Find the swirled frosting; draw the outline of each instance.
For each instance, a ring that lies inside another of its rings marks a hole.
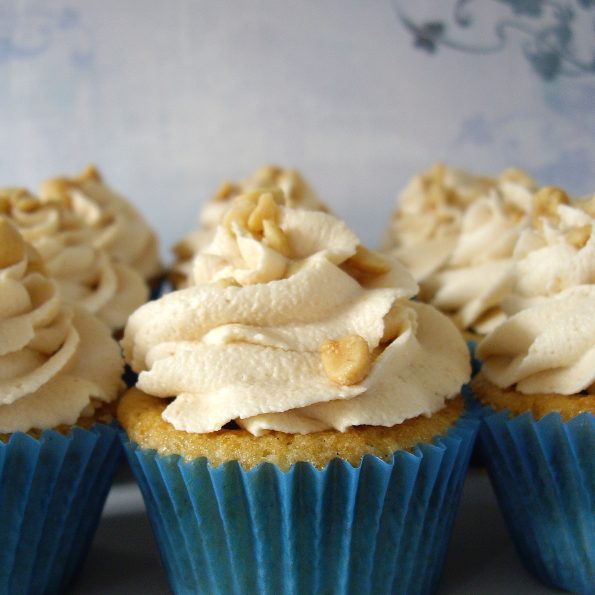
[[[496,194],[504,197],[510,211],[514,209],[522,210],[527,200],[528,191],[535,188],[533,180],[522,171],[514,169],[505,170],[496,178],[476,175],[438,163],[427,171],[413,178],[399,196],[399,204],[383,241],[383,250],[392,253],[406,265],[418,281],[422,281],[447,263],[456,247],[467,209],[479,198]]]
[[[102,250],[92,245],[93,233],[75,213],[57,203],[44,203],[25,191],[16,189],[0,191],[2,204],[1,209],[17,226],[25,239],[33,245],[43,258],[48,275],[56,280],[64,298],[85,308],[99,317],[114,331],[122,329],[130,313],[148,299],[148,286],[138,272],[123,263],[115,262]]]
[[[320,211],[328,211],[327,207],[321,202],[310,185],[297,170],[284,168],[272,164],[258,169],[245,179],[238,183],[226,181],[220,187],[215,195],[204,205],[200,214],[200,228],[189,234],[174,246],[174,250],[177,260],[173,268],[177,286],[182,287],[192,283],[191,262],[195,255],[209,245],[213,240],[217,226],[221,223],[234,198],[242,194],[263,189],[276,187],[281,188],[289,207]]]
[[[410,270],[421,286],[420,297],[450,315],[460,329],[485,334],[505,319],[501,307],[501,301],[511,288],[512,255],[520,232],[530,224],[534,183],[526,174],[518,170],[507,170],[495,178],[475,176],[440,165],[414,179],[401,197],[403,202],[395,217],[391,235],[396,246],[392,251]]]
[[[595,377],[595,220],[583,204],[555,198],[563,196],[558,189],[547,189],[542,195],[546,211],[537,212],[532,227],[522,233],[514,251],[513,287],[501,304],[508,319],[484,339],[478,348],[478,355],[484,362],[484,375],[501,389],[516,385],[517,391],[530,394],[542,393],[575,394],[592,387]]]
[[[59,201],[70,209],[92,229],[92,242],[95,247],[105,251],[113,260],[125,264],[137,271],[145,280],[150,281],[158,277],[163,272],[159,257],[157,237],[139,212],[131,204],[105,184],[97,169],[93,166],[89,166],[76,178],[59,177],[47,180],[41,185],[40,196],[43,201]]]
[[[413,279],[397,261],[382,258],[363,249],[357,237],[339,220],[326,213],[276,206],[266,191],[255,198],[236,199],[225,225],[218,227],[212,243],[194,259],[194,286],[167,295],[138,309],[129,320],[122,343],[126,357],[139,375],[138,387],[152,396],[174,398],[164,410],[164,419],[178,429],[202,433],[216,431],[232,420],[256,436],[268,429],[300,434],[332,428],[342,431],[358,424],[391,426],[411,417],[432,414],[459,390],[470,374],[466,347],[454,325],[432,307],[408,300],[418,289]],[[364,343],[368,361],[362,362],[349,350],[329,365],[320,350],[328,339],[340,342],[346,336]],[[333,366],[357,366],[363,363],[364,374],[351,382],[333,373]]]
[[[41,258],[31,245],[27,244],[14,225],[0,214],[0,433],[6,433],[55,427],[61,424],[74,424],[81,415],[91,415],[98,403],[114,401],[120,389],[123,364],[117,343],[112,339],[106,326],[82,308],[65,304],[62,300],[56,282],[45,276]]]

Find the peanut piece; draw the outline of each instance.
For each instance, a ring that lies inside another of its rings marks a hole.
[[[18,198],[15,204],[15,208],[21,211],[26,212],[33,212],[41,208],[41,203],[35,198],[30,196],[26,197]]]
[[[289,258],[291,253],[289,242],[285,234],[275,221],[268,219],[263,219],[263,244]]]
[[[356,249],[356,253],[351,257],[345,261],[346,264],[362,272],[378,275],[384,274],[390,271],[390,265],[382,255],[377,252],[369,250],[364,246],[359,244]]]
[[[260,233],[263,231],[263,224],[264,220],[269,220],[276,223],[278,218],[278,207],[274,200],[273,196],[269,191],[259,196],[257,205],[248,218],[248,228],[251,232]]]
[[[15,226],[4,218],[0,218],[0,269],[9,267],[19,262],[23,257],[25,253],[25,242]]]
[[[560,204],[570,204],[570,200],[567,194],[560,188],[550,186],[546,186],[538,190],[532,197],[533,218],[534,225],[540,218],[545,217],[555,222],[558,222],[557,209]]]
[[[508,168],[502,172],[499,177],[503,181],[518,183],[529,188],[535,185],[533,178],[528,174],[522,170],[517,168]]]
[[[233,182],[229,181],[224,181],[220,186],[214,196],[214,199],[220,201],[225,201],[231,198],[234,194],[238,193],[239,189]]]
[[[324,370],[329,379],[341,385],[351,385],[356,384],[365,378],[369,372],[371,364],[371,359],[367,341],[359,335],[347,335],[336,340],[328,339],[323,342],[320,348],[321,357]]]
[[[569,243],[576,247],[578,250],[585,246],[590,237],[592,229],[592,225],[585,225],[585,226],[574,228],[569,230],[564,234]]]
[[[90,181],[101,182],[102,178],[97,168],[94,164],[88,164],[78,177],[81,182]]]

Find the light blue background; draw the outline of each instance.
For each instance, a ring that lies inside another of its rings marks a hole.
[[[0,185],[24,184],[35,188],[43,178],[56,173],[75,173],[89,161],[97,162],[109,182],[137,204],[160,233],[164,249],[194,226],[200,205],[224,178],[240,178],[262,163],[273,161],[301,168],[327,203],[356,229],[369,244],[377,244],[398,192],[408,177],[437,160],[492,173],[512,164],[526,168],[543,182],[561,184],[577,194],[595,192],[595,74],[588,73],[546,81],[535,73],[522,51],[531,40],[521,31],[510,31],[501,51],[481,55],[442,47],[432,54],[415,47],[413,37],[398,15],[404,9],[417,19],[452,18],[452,2],[413,2],[390,0],[211,1],[203,0],[108,0],[52,1],[0,0]],[[514,13],[505,1],[479,0],[468,3],[475,23],[461,34],[464,43],[480,45],[493,36],[498,18],[523,18],[533,27],[540,22]],[[578,53],[595,55],[594,16],[570,1],[580,14],[574,42]]]

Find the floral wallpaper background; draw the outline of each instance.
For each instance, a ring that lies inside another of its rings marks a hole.
[[[0,185],[23,184],[34,187],[48,174],[73,173],[90,161],[96,162],[112,185],[133,200],[160,231],[165,248],[194,225],[199,207],[224,178],[240,178],[262,163],[273,161],[301,168],[323,198],[372,245],[377,243],[398,191],[410,176],[438,160],[483,172],[495,172],[510,165],[523,166],[544,183],[565,185],[573,194],[595,193],[595,0],[305,0],[289,3],[267,0],[210,2],[206,0],[0,0]]]

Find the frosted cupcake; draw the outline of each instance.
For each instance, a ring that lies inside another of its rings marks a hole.
[[[200,227],[185,237],[174,246],[173,250],[177,260],[172,268],[171,278],[174,286],[180,288],[192,283],[191,267],[194,256],[211,243],[218,225],[222,223],[224,217],[234,199],[241,194],[268,188],[280,188],[289,207],[311,210],[327,211],[326,207],[319,199],[309,184],[297,170],[289,169],[273,165],[268,165],[258,169],[250,176],[239,183],[235,183],[227,181],[222,184],[215,195],[205,204],[200,214]]]
[[[595,445],[595,238],[593,218],[583,208],[547,201],[548,211],[538,227],[526,232],[519,243],[515,272],[517,292],[503,302],[509,318],[479,344],[477,352],[483,363],[482,370],[472,383],[473,392],[487,408],[481,432],[484,457],[501,507],[516,546],[526,566],[547,584],[578,593],[591,593],[595,574],[595,518],[592,513],[595,496],[593,465]]]
[[[439,163],[423,173],[413,177],[399,196],[397,209],[394,213],[384,239],[382,249],[394,255],[404,263],[417,281],[421,282],[446,265],[456,248],[464,223],[465,212],[481,198],[492,197],[502,198],[503,210],[515,220],[518,216],[518,210],[523,210],[527,201],[527,192],[532,193],[536,187],[534,181],[523,171],[516,169],[505,170],[497,177],[477,175]]]
[[[90,165],[77,177],[58,177],[45,181],[40,188],[40,196],[43,201],[50,202],[58,201],[72,211],[92,229],[92,242],[95,247],[104,251],[115,261],[126,265],[138,272],[149,285],[154,295],[158,295],[163,275],[163,267],[160,261],[157,236],[136,208],[129,202],[106,184],[96,167]]]
[[[279,206],[270,192],[236,199],[209,247],[194,258],[194,285],[141,308],[129,320],[122,343],[127,359],[140,374],[137,388],[126,393],[118,412],[129,460],[141,487],[173,590],[215,593],[425,592],[436,588],[477,424],[465,417],[459,392],[470,373],[466,346],[452,323],[432,307],[410,301],[418,286],[400,264],[367,251],[344,224],[328,214]]]
[[[116,430],[111,425],[112,416],[111,405],[120,391],[123,365],[118,345],[111,337],[107,327],[84,309],[65,304],[61,299],[56,282],[46,277],[40,256],[23,238],[9,220],[0,215],[0,365],[2,372],[0,383],[0,446],[2,465],[0,476],[0,536],[3,546],[0,555],[0,588],[1,592],[59,593],[68,588],[85,557],[102,509],[120,454]]]
[[[63,298],[87,309],[107,324],[114,334],[121,332],[130,314],[148,299],[148,286],[139,273],[124,263],[113,261],[106,252],[94,246],[92,230],[72,211],[55,202],[46,204],[22,189],[0,189],[0,212],[13,221],[27,241],[31,243],[42,257],[48,275],[57,281]]]

